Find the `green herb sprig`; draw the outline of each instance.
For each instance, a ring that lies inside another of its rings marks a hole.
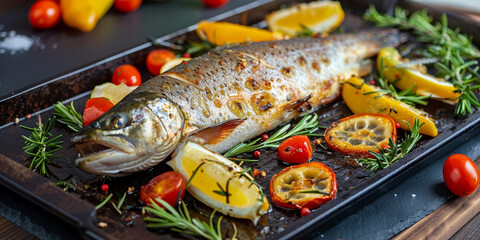
[[[286,125],[276,132],[266,140],[264,141],[260,138],[255,139],[249,143],[241,143],[231,149],[223,155],[228,158],[239,155],[239,154],[248,152],[252,152],[258,149],[267,148],[278,148],[279,145],[283,140],[296,135],[320,136],[324,135],[316,134],[311,133],[321,127],[318,124],[318,116],[315,114],[309,114],[307,113],[301,120],[297,125],[287,132],[291,125],[290,123]]]
[[[418,95],[413,91],[415,84],[408,89],[398,92],[394,86],[394,85],[389,83],[388,81],[384,76],[384,68],[383,57],[381,60],[380,75],[377,80],[378,84],[381,89],[377,91],[374,91],[363,93],[363,95],[367,95],[377,93],[378,95],[374,98],[376,99],[383,96],[380,93],[388,95],[397,100],[413,106],[416,104],[427,105],[427,103],[425,100],[429,98],[429,96],[422,96]]]
[[[464,58],[470,59],[480,57],[480,51],[472,43],[472,38],[460,33],[458,29],[455,30],[448,28],[448,20],[445,14],[442,15],[440,22],[434,24],[425,10],[414,12],[409,17],[407,11],[399,7],[395,8],[395,15],[391,16],[379,13],[372,5],[364,16],[364,19],[374,22],[379,26],[392,26],[404,30],[411,30],[416,37],[418,41],[426,44],[426,48],[421,52],[424,57],[431,58],[440,58],[439,62],[435,63],[436,68],[440,71],[439,77],[444,77],[454,85],[460,95],[455,111],[455,115],[465,115],[472,112],[472,107],[477,109],[480,105],[475,93],[480,86],[480,81],[477,73],[478,65],[472,69],[473,66],[479,64],[474,60],[465,62]]]
[[[65,125],[70,129],[75,132],[78,132],[82,127],[83,129],[83,118],[79,112],[77,112],[73,105],[73,101],[71,101],[70,106],[66,106],[61,103],[62,102],[57,102],[54,106],[54,115],[58,117],[57,121]]]
[[[371,158],[365,158],[358,160],[365,168],[375,172],[386,168],[397,161],[405,156],[412,150],[415,145],[421,138],[420,129],[423,124],[418,123],[420,119],[416,118],[414,124],[412,128],[408,122],[404,121],[409,127],[410,133],[406,132],[405,138],[400,145],[394,143],[390,137],[389,140],[389,148],[383,149],[375,146],[375,150],[379,150],[379,152],[369,150],[369,153],[375,157]]]
[[[191,218],[188,210],[186,204],[182,201],[178,211],[166,202],[159,198],[155,199],[166,208],[164,209],[157,205],[155,201],[151,200],[151,207],[145,207],[145,209],[157,217],[148,217],[144,218],[148,228],[166,228],[185,234],[200,236],[206,239],[215,240],[222,240],[221,228],[220,225],[223,217],[221,215],[215,227],[213,220],[213,218],[216,211],[215,209],[210,216],[209,223],[202,222],[196,218]]]
[[[40,175],[48,177],[50,176],[49,171],[47,165],[51,163],[51,158],[54,157],[54,153],[62,148],[61,144],[64,142],[57,140],[63,136],[59,135],[54,137],[50,132],[54,125],[57,118],[53,117],[48,119],[46,124],[42,124],[40,117],[37,125],[37,127],[33,128],[20,125],[21,128],[28,130],[32,132],[31,136],[29,137],[22,135],[22,138],[26,140],[23,149],[25,153],[33,157],[32,161],[29,168],[39,173]]]

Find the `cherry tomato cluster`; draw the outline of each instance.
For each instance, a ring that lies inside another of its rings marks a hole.
[[[58,24],[62,15],[61,7],[59,1],[55,0],[38,0],[30,7],[28,17],[31,26],[38,29],[49,29],[53,27]],[[141,6],[142,0],[115,0],[114,5],[116,9],[122,12],[132,12],[136,10]]]

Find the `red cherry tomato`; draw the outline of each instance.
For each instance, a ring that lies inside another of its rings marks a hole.
[[[142,2],[142,0],[115,0],[114,3],[115,8],[120,11],[123,12],[131,12],[137,10],[140,6]]]
[[[87,100],[84,111],[83,116],[84,122],[84,126],[86,126],[95,120],[104,113],[114,106],[115,105],[108,100],[109,99],[103,98],[92,98],[88,100]]]
[[[313,150],[308,136],[304,135],[297,135],[299,136],[294,136],[287,139],[282,142],[278,148],[277,154],[280,160],[284,162],[296,164],[304,163],[311,159],[313,155]]]
[[[134,66],[127,64],[118,67],[114,72],[112,76],[112,83],[118,85],[122,83],[126,84],[128,86],[137,86],[141,85],[142,81],[141,76],[138,70]]]
[[[228,0],[202,0],[205,5],[209,7],[219,7],[224,5],[230,1]]]
[[[479,172],[475,164],[468,156],[461,154],[452,154],[445,162],[443,168],[443,177],[446,185],[449,190],[456,195],[461,196],[466,196],[470,195],[475,192],[479,184]]]
[[[163,173],[154,178],[147,184],[141,187],[140,192],[140,198],[143,203],[150,206],[150,199],[154,200],[159,206],[163,206],[154,199],[159,198],[169,203],[171,206],[175,206],[180,191],[180,198],[183,198],[186,186],[186,182],[181,174],[173,171],[169,171],[164,173]]]
[[[300,212],[301,216],[305,217],[306,216],[310,214],[311,212],[311,210],[309,208],[303,207]]]
[[[164,49],[155,49],[157,50],[153,50],[147,55],[146,62],[147,67],[150,73],[156,76],[160,74],[160,70],[163,65],[169,61],[173,60],[175,58],[175,54],[172,52],[168,50]]]
[[[34,3],[31,7],[29,11],[29,21],[31,25],[35,28],[43,29],[47,29],[51,28],[56,25],[59,21],[61,16],[61,11],[60,7],[58,3],[54,1],[47,1],[38,1]]]

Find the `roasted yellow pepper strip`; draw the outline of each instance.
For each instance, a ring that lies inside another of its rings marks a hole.
[[[62,12],[62,17],[65,24],[70,27],[78,29],[82,31],[87,32],[93,30],[100,18],[102,18],[105,14],[111,7],[113,4],[114,0],[61,0],[60,4]]]
[[[426,72],[426,69],[423,65],[416,69],[410,68],[395,68],[395,66],[404,62],[408,61],[408,59],[403,59],[398,51],[394,48],[390,47],[385,48],[382,48],[377,58],[377,68],[379,72],[381,69],[381,63],[383,60],[383,72],[388,81],[394,84],[396,88],[403,90],[410,89],[414,83],[416,85],[413,89],[418,95],[429,96],[433,98],[437,98],[455,101],[461,94],[454,92],[456,89],[452,84],[442,79],[434,77]]]

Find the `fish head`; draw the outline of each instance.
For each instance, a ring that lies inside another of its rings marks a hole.
[[[76,159],[75,163],[81,170],[98,175],[121,176],[133,172],[144,170],[159,163],[170,155],[176,147],[182,137],[183,117],[178,107],[165,97],[152,94],[148,95],[142,94],[131,94],[97,119],[74,135],[72,139],[76,149],[80,156]]]

